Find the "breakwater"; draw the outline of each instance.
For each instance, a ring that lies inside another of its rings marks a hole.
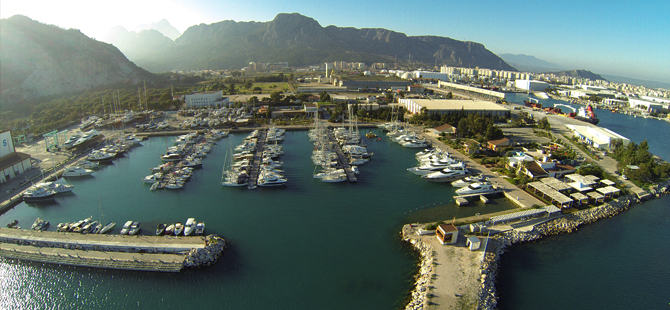
[[[424,242],[420,239],[410,238],[409,234],[413,233],[412,225],[408,224],[403,227],[402,235],[402,240],[409,243],[419,255],[419,271],[414,279],[412,291],[410,293],[410,299],[405,308],[407,310],[412,310],[427,309],[429,299],[428,299],[430,280],[434,273],[433,262],[434,262],[434,258],[433,254],[434,250],[433,246]]]
[[[0,228],[0,256],[7,258],[58,264],[99,268],[131,270],[177,272],[185,268],[196,268],[213,264],[225,249],[226,244],[224,239],[214,235],[203,237],[178,237],[81,234],[43,231],[36,231]]]
[[[592,223],[602,219],[612,217],[626,210],[633,205],[642,201],[634,195],[618,197],[617,198],[600,206],[568,214],[560,218],[540,224],[534,226],[532,230],[524,232],[516,230],[512,230],[499,234],[494,238],[490,239],[486,255],[480,271],[481,277],[481,284],[479,298],[479,309],[496,309],[498,298],[496,287],[496,282],[498,274],[498,267],[501,255],[505,253],[506,249],[513,245],[522,243],[535,241],[547,236],[556,235],[573,232],[577,230],[579,226]],[[665,195],[669,193],[670,181],[665,181],[649,189],[653,196],[658,197]]]

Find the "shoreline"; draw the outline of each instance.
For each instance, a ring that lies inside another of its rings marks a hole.
[[[479,266],[476,309],[496,309],[499,296],[496,289],[498,270],[501,255],[505,253],[507,249],[516,244],[536,241],[548,236],[570,233],[577,230],[580,226],[593,223],[601,219],[613,217],[628,209],[635,204],[642,204],[644,201],[632,195],[617,198],[596,207],[571,213],[549,221],[534,225],[528,230],[514,229],[500,233],[489,238],[484,256]],[[409,237],[414,233],[413,224],[403,226],[402,235],[403,242],[408,242],[418,254],[420,258],[418,263],[419,273],[414,276],[414,286],[410,293],[411,299],[404,308],[414,310],[431,308],[428,291],[432,288],[436,291],[437,295],[458,296],[458,292],[450,291],[444,291],[444,288],[431,286],[430,279],[434,278],[435,270],[432,266],[434,261],[438,260],[439,256],[432,246],[416,238]],[[670,193],[670,180],[658,184],[651,189],[651,197],[655,199]]]

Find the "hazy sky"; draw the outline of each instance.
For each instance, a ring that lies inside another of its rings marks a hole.
[[[670,83],[670,0],[608,1],[576,0],[558,1],[525,0],[511,1],[467,1],[433,0],[412,2],[395,0],[354,1],[350,0],[330,1],[310,1],[292,0],[278,1],[258,0],[230,1],[198,0],[72,1],[1,0],[0,5],[0,17],[6,18],[16,14],[22,14],[41,22],[67,28],[77,28],[87,35],[100,40],[113,26],[121,25],[132,31],[139,25],[158,21],[165,18],[182,33],[191,25],[229,20],[242,21],[270,21],[279,13],[298,13],[314,18],[323,26],[331,25],[361,28],[384,28],[412,35],[435,35],[482,43],[494,53],[526,54],[570,68],[591,70],[595,72]]]

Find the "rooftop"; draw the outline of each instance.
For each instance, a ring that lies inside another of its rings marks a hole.
[[[509,111],[508,109],[492,102],[481,100],[469,100],[447,99],[405,99],[410,100],[415,103],[430,110],[461,110],[461,109],[470,111],[474,110],[497,111]]]

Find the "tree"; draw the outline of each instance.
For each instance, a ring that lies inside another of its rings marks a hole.
[[[256,91],[259,95],[262,91],[262,88],[257,86],[258,87],[254,87],[253,89],[253,93],[256,93]]]
[[[453,99],[453,94],[454,93],[450,92],[445,96],[445,99]]]
[[[244,86],[246,89],[250,89],[252,86],[253,85],[251,81],[247,81]]]
[[[547,117],[543,117],[537,124],[538,128],[546,130],[551,130],[551,127]]]
[[[276,103],[280,102],[284,97],[284,96],[281,91],[275,91],[270,94],[270,101]]]
[[[229,88],[229,92],[231,95],[235,94],[235,83],[233,83],[235,82],[231,83]]]
[[[324,102],[325,101],[331,101],[331,98],[329,94],[325,91],[323,91],[320,95],[320,101]]]

